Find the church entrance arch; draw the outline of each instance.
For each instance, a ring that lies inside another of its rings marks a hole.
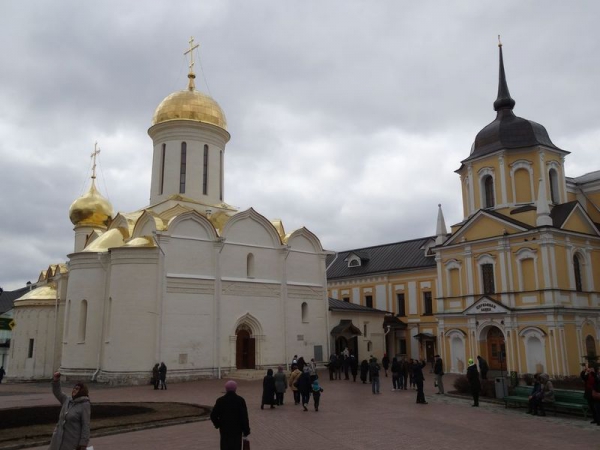
[[[506,349],[504,336],[501,330],[495,326],[488,327],[486,338],[486,342],[488,361],[490,370],[507,370],[506,359]]]
[[[255,355],[256,351],[255,346],[255,339],[252,335],[251,329],[245,325],[241,325],[236,331],[236,369],[255,369]]]

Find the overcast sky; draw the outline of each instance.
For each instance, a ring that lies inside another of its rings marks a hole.
[[[197,88],[210,94],[226,112],[231,139],[226,150],[225,201],[243,210],[252,207],[270,219],[281,218],[288,233],[304,225],[318,236],[325,248],[337,251],[435,235],[437,204],[441,202],[448,225],[462,220],[460,181],[455,171],[468,154],[476,133],[496,117],[492,105],[497,93],[498,63],[497,35],[502,34],[507,79],[517,115],[544,124],[556,146],[572,152],[566,160],[567,176],[578,176],[600,168],[599,80],[600,70],[598,27],[600,1],[351,1],[137,1],[53,1],[0,1],[0,205],[2,213],[0,240],[0,287],[16,290],[50,264],[64,262],[73,248],[73,231],[68,216],[69,205],[89,187],[90,155],[97,140],[101,148],[98,187],[118,211],[129,212],[148,205],[152,146],[147,133],[155,107],[170,93],[186,88],[187,63],[183,55],[191,35],[200,43]]]

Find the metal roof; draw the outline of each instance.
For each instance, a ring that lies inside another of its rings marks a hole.
[[[355,312],[368,313],[387,314],[391,314],[390,312],[356,304],[348,302],[343,301],[329,297],[329,310],[332,311]]]
[[[333,256],[328,257],[328,265],[327,276],[328,280],[351,277],[361,276],[398,271],[402,271],[414,269],[435,268],[436,264],[434,256],[425,256],[425,246],[436,237],[425,237],[417,239],[358,249],[339,252],[335,261]],[[345,260],[349,254],[368,254],[369,261],[362,260],[362,266],[349,267]]]
[[[2,314],[13,309],[14,305],[14,301],[22,296],[30,290],[30,285],[25,287],[11,291],[3,291],[0,295],[0,314]]]

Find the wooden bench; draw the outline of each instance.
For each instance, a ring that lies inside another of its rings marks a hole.
[[[558,411],[567,411],[582,412],[586,419],[589,409],[587,401],[583,396],[583,392],[570,390],[558,389],[554,389],[555,398],[555,402],[545,402],[544,407],[553,411],[555,416]],[[522,405],[528,406],[529,398],[533,390],[533,386],[516,386],[513,394],[504,398],[505,404],[505,408],[514,405],[518,407]]]
[[[504,397],[505,404],[505,408],[508,408],[511,404],[515,404],[517,407],[523,404],[527,406],[529,401],[529,397],[533,390],[533,386],[515,386],[513,395],[508,396]]]

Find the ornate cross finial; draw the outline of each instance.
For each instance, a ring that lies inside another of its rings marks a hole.
[[[92,175],[92,179],[96,179],[96,162],[97,156],[101,151],[99,147],[98,149],[98,146],[97,141],[94,146],[94,151],[91,155],[92,160],[93,158]]]
[[[186,55],[190,54],[189,74],[188,75],[189,81],[188,90],[195,90],[195,85],[194,81],[195,75],[193,70],[194,64],[194,60],[193,51],[199,47],[199,44],[194,45],[194,39],[195,38],[191,37],[189,42],[190,46],[189,50],[188,50],[183,54]]]
[[[498,46],[501,47],[502,47],[501,38],[500,34],[499,36],[498,34]]]
[[[191,37],[189,42],[190,46],[189,50],[188,50],[183,54],[186,55],[190,54],[190,62],[189,67],[190,73],[193,73],[194,61],[193,50],[197,49],[199,46],[199,44],[194,45],[194,39],[195,38]]]

